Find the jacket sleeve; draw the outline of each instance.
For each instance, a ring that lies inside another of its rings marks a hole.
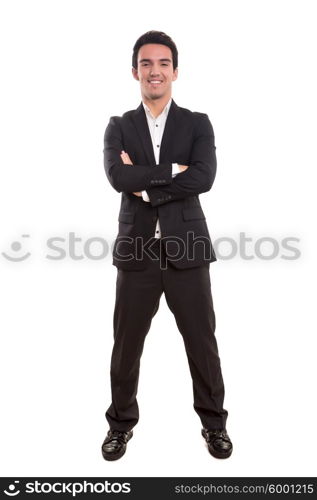
[[[120,117],[111,117],[104,136],[104,166],[107,177],[113,188],[120,193],[121,191],[129,193],[137,192],[149,189],[154,186],[170,184],[172,180],[172,163],[163,163],[155,166],[145,165],[128,165],[123,163],[120,155],[122,150],[124,150],[120,125],[119,123]]]
[[[154,207],[176,200],[206,192],[210,190],[213,184],[216,174],[217,167],[216,152],[213,128],[207,114],[199,113],[199,124],[195,135],[188,165],[189,168],[175,177],[169,185],[153,187],[147,191],[151,204]]]

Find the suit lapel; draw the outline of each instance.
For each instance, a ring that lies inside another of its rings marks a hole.
[[[133,121],[147,158],[150,164],[155,165],[156,163],[152,142],[145,113],[142,102],[132,116]],[[167,161],[171,161],[170,157],[172,149],[172,142],[174,138],[178,113],[178,107],[173,99],[172,99],[163,134],[160,151],[160,162]]]
[[[146,156],[149,164],[155,165],[156,164],[151,137],[144,109],[142,102],[138,108],[137,108],[132,116],[133,121],[135,126],[141,142]]]
[[[173,99],[172,100],[165,125],[160,150],[160,158],[159,156],[160,163],[165,161],[171,162],[173,161],[171,157],[172,151],[173,151],[172,144],[175,139],[175,133],[177,129],[176,125],[178,116],[178,107]]]

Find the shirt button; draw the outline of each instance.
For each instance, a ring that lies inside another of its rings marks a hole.
[[[159,143],[157,146],[158,147],[160,147]]]
[[[157,233],[159,233],[158,229],[156,232]]]

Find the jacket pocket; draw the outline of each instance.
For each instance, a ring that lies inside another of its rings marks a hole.
[[[118,221],[126,223],[133,224],[135,216],[135,213],[133,212],[126,212],[122,211],[124,212],[120,212],[118,217]]]
[[[191,220],[200,219],[204,219],[206,218],[201,207],[199,206],[195,207],[190,207],[184,208],[182,209],[183,217],[184,220]]]

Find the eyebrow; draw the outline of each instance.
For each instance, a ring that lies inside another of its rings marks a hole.
[[[163,59],[159,59],[159,61],[172,62],[172,60],[168,58],[161,58]],[[151,59],[141,59],[139,62],[139,63],[146,62],[151,62]]]

